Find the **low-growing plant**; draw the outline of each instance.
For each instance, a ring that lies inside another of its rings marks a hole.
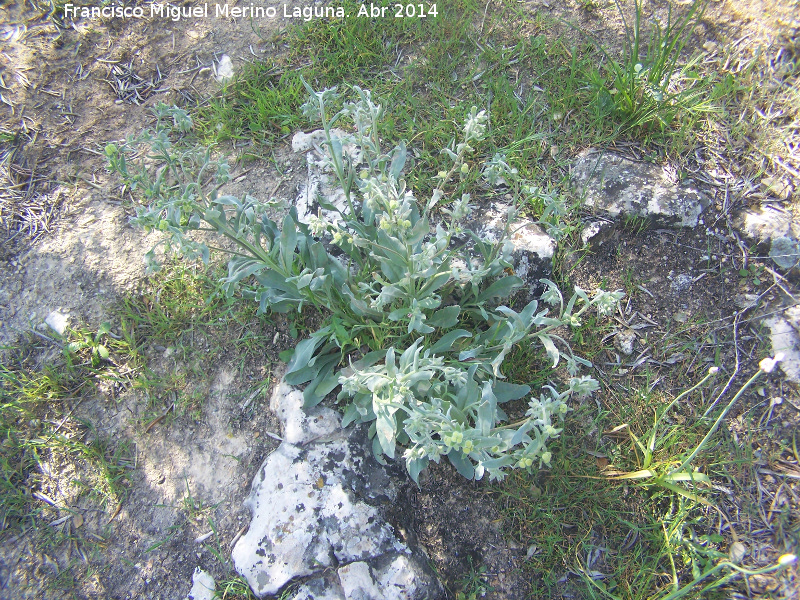
[[[534,299],[518,312],[498,302],[524,286],[521,278],[504,273],[510,265],[516,206],[531,189],[499,156],[489,162],[485,177],[502,176],[513,189],[517,201],[509,208],[505,228],[497,241],[485,241],[463,225],[473,209],[469,193],[459,194],[457,179],[470,176],[470,159],[486,131],[487,115],[474,107],[465,119],[461,139],[442,149],[452,164],[437,174],[431,198],[420,204],[402,176],[409,155],[404,141],[387,153],[381,148],[380,121],[384,111],[368,91],[353,87],[354,101],[342,102],[335,88],[317,92],[304,82],[311,96],[302,109],[308,118],[323,125],[327,165],[342,187],[337,197],[318,199],[321,211],[302,220],[292,206],[279,227],[267,214],[276,203],[223,195],[213,185],[228,181],[229,166],[209,149],[187,144],[182,137],[193,125],[184,110],[158,105],[155,128],[106,150],[111,168],[149,204],[138,208],[134,223],[167,234],[163,244],[189,258],[209,259],[209,246],[192,235],[193,231],[215,231],[233,243],[224,288],[258,302],[261,311],[289,312],[311,305],[328,313],[325,325],[297,344],[283,379],[291,385],[304,385],[305,406],[312,407],[339,387],[338,401],[348,400],[342,424],[369,423],[375,456],[395,457],[399,444],[413,480],[431,462],[445,456],[466,478],[503,478],[507,469],[531,469],[551,463],[547,443],[561,432],[556,423],[569,411],[568,399],[589,394],[598,388],[597,381],[578,373],[589,362],[575,355],[556,329],[578,327],[587,311],[612,313],[622,294],[602,290],[591,296],[579,288],[566,303],[554,282],[542,280],[548,289],[541,299],[554,308],[542,310]],[[555,369],[564,358],[571,378],[563,390],[548,384],[531,397],[524,417],[512,423],[499,405],[529,396],[531,387],[504,381],[503,359],[524,339],[542,344]],[[353,133],[342,136],[332,129],[351,122]],[[331,115],[331,105],[343,107]]]
[[[615,0],[624,28],[624,53],[620,60],[613,58],[598,40],[594,41],[606,60],[603,69],[594,71],[589,77],[589,83],[601,113],[618,115],[626,128],[653,126],[662,130],[669,126],[680,113],[698,114],[715,110],[711,102],[711,85],[696,69],[699,59],[695,58],[684,64],[679,63],[681,54],[693,29],[702,19],[702,3],[698,1],[691,4],[682,18],[674,18],[670,5],[666,24],[663,28],[659,22],[655,21],[648,40],[642,30],[642,1],[634,0],[634,16],[629,22],[619,2]]]
[[[95,367],[99,366],[102,361],[109,359],[110,353],[107,347],[103,342],[103,338],[111,332],[111,327],[110,323],[105,322],[100,325],[97,332],[93,334],[89,331],[72,331],[72,337],[77,338],[67,344],[64,349],[65,355],[69,358],[78,354],[84,350],[88,350],[90,355],[91,365]]]

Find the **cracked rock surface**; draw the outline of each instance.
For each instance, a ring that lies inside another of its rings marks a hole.
[[[572,187],[578,195],[585,198],[586,207],[594,208],[600,218],[631,216],[651,218],[663,226],[674,226],[697,227],[700,216],[710,203],[709,198],[695,187],[677,183],[666,169],[658,165],[636,162],[615,154],[590,149],[580,154],[573,165],[571,175]],[[598,221],[588,227],[583,236],[586,244],[608,227],[606,222]]]
[[[538,280],[552,277],[552,261],[556,246],[556,241],[537,224],[525,218],[520,218],[513,222],[509,229],[508,239],[513,246],[512,259],[514,274],[524,280],[530,298],[538,297],[547,288]],[[506,224],[507,215],[512,206],[502,202],[492,202],[472,213],[476,217],[466,225],[484,242],[495,243],[501,238]],[[470,240],[465,237],[465,242],[470,246]]]
[[[392,598],[413,600],[434,599],[441,596],[440,585],[428,566],[427,558],[421,549],[411,548],[398,538],[382,516],[381,507],[396,499],[397,490],[390,473],[373,459],[365,427],[341,429],[338,413],[323,407],[303,410],[303,393],[281,382],[272,397],[271,408],[283,423],[284,441],[266,460],[255,477],[250,495],[246,503],[252,515],[249,531],[235,544],[232,556],[237,571],[244,576],[258,598],[278,593],[291,581],[305,577],[310,578],[296,591],[295,600],[315,598],[362,600]]]

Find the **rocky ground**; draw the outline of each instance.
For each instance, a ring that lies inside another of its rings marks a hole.
[[[0,173],[4,243],[0,252],[0,339],[8,364],[19,359],[16,348],[33,346],[38,364],[55,364],[62,351],[44,319],[55,312],[96,331],[123,299],[142,293],[145,272],[142,256],[157,238],[129,226],[129,198],[105,170],[104,145],[143,130],[155,102],[190,103],[219,90],[227,70],[281,51],[274,41],[287,21],[266,19],[257,29],[246,19],[189,19],[177,21],[64,20],[19,0],[5,3],[0,21],[1,99]],[[0,598],[184,598],[198,565],[222,581],[232,577],[230,551],[247,530],[251,516],[244,503],[265,459],[278,448],[286,429],[269,405],[281,374],[278,353],[294,346],[298,324],[279,316],[226,328],[213,338],[187,330],[186,344],[147,344],[140,353],[154,379],[182,382],[173,386],[141,387],[121,360],[113,380],[101,380],[93,393],[73,397],[69,413],[93,427],[74,431],[83,439],[113,440],[128,478],[127,494],[110,503],[84,492],[82,462],[44,457],[34,485],[38,517],[50,532],[45,537],[0,530]],[[616,322],[606,360],[596,361],[596,374],[610,395],[621,393],[617,382],[638,369],[680,367],[678,376],[693,378],[719,358],[739,371],[759,357],[782,349],[789,358],[762,389],[763,402],[742,410],[764,410],[766,438],[792,440],[800,422],[798,353],[797,270],[782,269],[768,258],[773,238],[799,238],[796,171],[751,189],[718,171],[713,159],[695,160],[692,205],[675,209],[683,226],[653,216],[652,206],[626,211],[641,214],[642,220],[621,217],[598,197],[640,182],[623,181],[613,191],[597,173],[575,180],[576,193],[594,176],[598,200],[584,215],[591,254],[562,256],[575,286],[624,288],[628,295]],[[493,598],[523,598],[529,588],[522,570],[529,547],[502,526],[496,503],[486,487],[465,482],[444,466],[431,469],[418,488],[396,473],[395,499],[383,516],[400,542],[425,551],[445,582],[462,580],[474,563],[486,565]],[[271,159],[236,166],[228,192],[293,200],[308,178],[305,154],[293,152],[287,140],[275,146]],[[799,17],[791,3],[724,3],[713,6],[708,26],[720,39],[770,34],[780,19],[788,23]],[[762,513],[785,505],[798,511],[797,464],[755,464],[763,488]],[[642,172],[672,200],[679,186],[673,172],[644,167],[636,149],[616,148],[630,170]],[[768,529],[748,537],[751,555],[772,561],[778,553]],[[768,580],[753,583],[753,593],[794,594],[788,586]],[[702,352],[687,352],[683,346],[694,325],[703,329]],[[566,16],[578,5],[564,1],[530,5]],[[741,509],[739,497],[729,492],[722,500],[729,515]],[[262,343],[253,351],[241,352],[246,332]],[[121,322],[112,322],[111,334],[122,336]],[[230,597],[246,597],[240,588],[231,587]]]

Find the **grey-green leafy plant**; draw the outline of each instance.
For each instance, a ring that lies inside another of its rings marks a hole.
[[[505,275],[513,247],[509,240],[517,210],[510,208],[504,231],[497,242],[487,242],[463,226],[473,208],[468,195],[450,191],[453,179],[469,175],[469,158],[486,132],[487,115],[473,107],[464,122],[462,137],[441,151],[453,161],[448,171],[439,172],[431,197],[420,204],[402,175],[409,156],[404,141],[387,153],[382,149],[379,127],[384,108],[373,100],[371,93],[354,86],[354,99],[332,115],[329,107],[341,99],[335,88],[317,92],[306,84],[311,97],[302,109],[307,117],[323,124],[328,167],[341,185],[342,203],[319,198],[321,211],[302,222],[295,208],[289,208],[280,228],[267,214],[268,205],[253,198],[219,195],[213,184],[227,181],[228,165],[207,149],[186,146],[180,137],[192,124],[185,112],[163,106],[156,108],[156,128],[107,151],[111,168],[142,193],[149,205],[139,208],[134,223],[167,233],[166,245],[192,258],[209,259],[209,246],[191,236],[195,230],[213,230],[234,243],[224,286],[258,302],[261,311],[287,312],[312,305],[328,313],[324,325],[297,345],[284,377],[288,385],[305,385],[305,404],[309,408],[340,387],[338,401],[347,401],[342,424],[369,423],[375,456],[396,457],[398,444],[414,481],[428,464],[445,456],[466,478],[502,478],[507,468],[533,469],[552,461],[547,443],[561,432],[556,423],[569,411],[569,397],[587,395],[599,387],[595,380],[577,373],[588,362],[574,355],[557,328],[578,326],[585,311],[612,312],[622,294],[600,291],[591,296],[579,288],[566,303],[554,283],[547,281],[543,301],[556,309],[540,309],[536,300],[517,311],[498,303],[524,285],[520,277]],[[501,365],[515,344],[541,343],[555,368],[564,358],[571,378],[563,391],[549,384],[528,399],[528,410],[520,420],[509,422],[501,404],[530,396],[530,387],[505,381]],[[514,186],[518,197],[527,186],[503,160],[494,160],[492,170]],[[333,126],[352,128],[353,134],[336,135]]]

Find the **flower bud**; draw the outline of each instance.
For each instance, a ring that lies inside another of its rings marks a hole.
[[[759,365],[760,369],[766,373],[770,373],[774,368],[778,362],[782,361],[785,356],[783,352],[779,352],[772,358],[766,358],[760,361]]]

